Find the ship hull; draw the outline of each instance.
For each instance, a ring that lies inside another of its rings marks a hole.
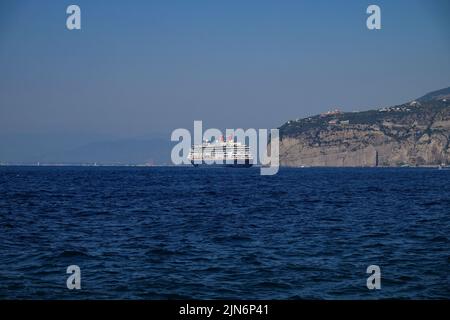
[[[203,166],[216,167],[221,167],[240,168],[248,168],[253,166],[253,164],[248,161],[247,161],[244,163],[239,163],[236,161],[233,163],[212,163],[214,164],[205,163],[205,161],[202,161],[202,163],[194,163],[194,161],[191,161],[191,164],[195,167]]]

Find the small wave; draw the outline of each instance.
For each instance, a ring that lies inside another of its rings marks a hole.
[[[73,250],[65,250],[59,254],[58,257],[90,257],[90,255],[81,251]]]
[[[157,256],[170,256],[179,254],[180,252],[172,250],[165,248],[153,248],[148,250],[147,249],[146,255]]]
[[[179,294],[175,293],[170,293],[166,294],[163,294],[164,298],[170,300],[183,300],[192,299],[192,296],[188,295]]]
[[[367,190],[367,192],[376,192],[374,193],[379,192],[383,192],[383,190],[381,188],[377,187],[368,187]]]
[[[7,223],[0,225],[4,228],[10,229],[14,228],[14,225],[10,223]]]
[[[308,199],[304,199],[303,202],[306,203],[318,203],[322,202],[322,200],[316,199],[312,199],[306,198]]]
[[[215,274],[221,272],[223,272],[223,268],[214,266],[210,266],[202,269],[193,269],[193,271],[200,273],[211,273]]]
[[[434,242],[442,242],[446,243],[450,241],[449,240],[447,237],[443,236],[436,236],[432,238],[431,241]]]
[[[402,275],[398,277],[398,280],[405,282],[411,281],[415,279],[414,278],[410,276],[406,275]]]
[[[391,233],[381,231],[377,232],[375,232],[377,231],[365,234],[364,234],[358,237],[364,239],[369,238],[367,239],[374,238],[384,238],[389,236],[390,234]]]
[[[217,236],[212,238],[213,241],[216,242],[222,243],[229,242],[243,242],[250,241],[253,239],[250,237],[245,235],[235,234],[234,235],[224,236]]]
[[[429,202],[425,202],[421,204],[422,206],[427,207],[438,206],[442,206],[442,202],[440,201],[427,201]]]
[[[39,194],[35,192],[30,192],[25,191],[21,192],[17,192],[13,194],[12,195],[12,199],[17,200],[26,200],[30,199],[39,198]]]
[[[249,254],[251,255],[244,256],[240,259],[243,263],[257,265],[262,265],[262,264],[258,258],[257,255],[253,254]]]
[[[258,283],[257,282],[254,286],[259,288],[278,289],[291,289],[292,286],[290,284],[276,281],[263,281]]]

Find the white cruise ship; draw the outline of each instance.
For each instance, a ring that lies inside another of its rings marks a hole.
[[[253,157],[249,150],[249,147],[239,142],[235,142],[231,137],[228,141],[223,141],[222,137],[220,141],[208,142],[204,142],[200,145],[193,145],[187,158],[195,166],[203,164],[209,164],[217,166],[242,167],[251,167],[253,164]]]

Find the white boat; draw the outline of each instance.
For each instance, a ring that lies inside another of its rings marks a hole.
[[[235,142],[233,138],[231,138],[227,141],[223,141],[223,136],[219,141],[216,140],[212,142],[205,141],[200,145],[194,145],[192,146],[187,158],[195,166],[204,165],[208,165],[232,167],[251,167],[253,164],[253,157],[249,150],[248,146],[239,142]]]

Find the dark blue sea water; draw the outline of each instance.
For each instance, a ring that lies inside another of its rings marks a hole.
[[[27,167],[0,167],[0,299],[175,299],[179,298],[232,299],[341,299],[416,298],[423,299],[450,298],[450,170],[422,169],[283,169],[275,176],[259,176],[259,168],[243,169],[216,168]],[[373,263],[381,267],[381,290],[368,290],[366,286],[366,268]],[[66,286],[66,267],[73,264],[81,267],[81,290],[68,290]]]

